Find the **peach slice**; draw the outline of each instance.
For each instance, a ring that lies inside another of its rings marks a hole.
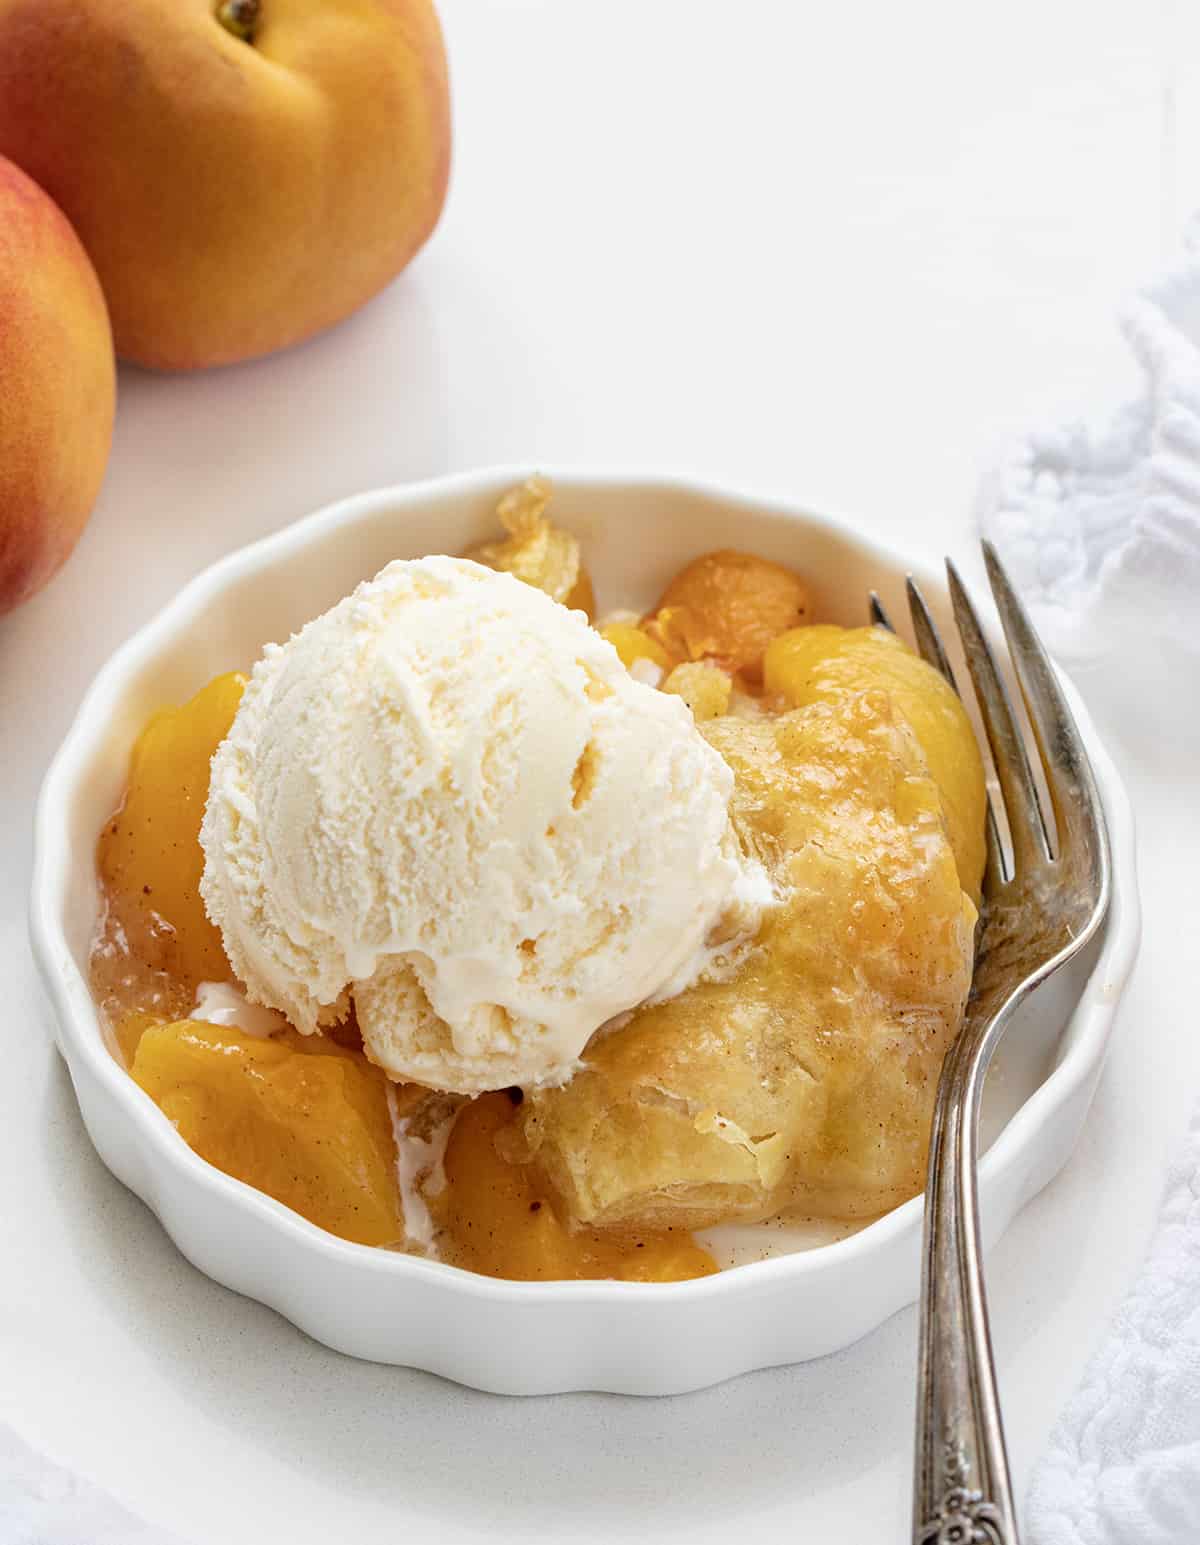
[[[189,1145],[212,1165],[270,1195],[329,1232],[364,1245],[398,1245],[405,1235],[385,1077],[360,1054],[319,1037],[253,1038],[229,1027],[188,1020],[143,1029],[131,1069],[134,1080],[152,1097]]]

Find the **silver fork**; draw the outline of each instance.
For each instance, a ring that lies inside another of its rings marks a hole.
[[[981,1094],[988,1065],[1016,1007],[1089,942],[1107,912],[1111,885],[1108,837],[1092,770],[1053,668],[990,543],[983,544],[987,572],[1049,790],[1053,821],[1047,819],[1006,688],[959,574],[947,560],[951,602],[1007,817],[1012,862],[1005,863],[995,812],[989,799],[986,867],[973,984],[963,1024],[944,1062],[933,1116],[925,1205],[913,1505],[913,1545],[1017,1545],[1018,1533],[993,1363],[983,1271],[977,1193],[977,1136]],[[919,652],[955,686],[954,677],[928,607],[910,576],[906,593]],[[873,621],[892,627],[877,596],[870,594]]]

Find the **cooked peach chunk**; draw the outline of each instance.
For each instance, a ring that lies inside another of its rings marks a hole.
[[[319,1037],[254,1038],[230,1027],[187,1020],[144,1028],[132,1062],[132,1077],[152,1097],[192,1149],[214,1166],[272,1196],[322,1228],[345,1239],[371,1245],[399,1245],[404,1233],[386,1078],[360,1054]]]
[[[763,652],[774,637],[805,622],[808,612],[808,590],[803,580],[795,572],[768,560],[730,549],[704,554],[681,570],[666,588],[652,616],[643,624],[676,661],[713,659],[731,673],[741,673],[751,682],[760,680]]]
[[[447,1260],[482,1274],[515,1280],[616,1279],[631,1281],[674,1281],[712,1274],[717,1270],[714,1260],[684,1231],[649,1231],[626,1236],[587,1230],[570,1231],[560,1222],[550,1199],[553,1194],[530,1166],[506,1162],[497,1152],[496,1139],[512,1124],[517,1110],[505,1093],[484,1095],[467,1105],[458,1116],[445,1153],[446,1188],[434,1202],[435,1215],[446,1232],[443,1244]]]
[[[878,626],[851,629],[825,624],[795,629],[776,638],[767,649],[764,662],[765,691],[779,695],[793,708],[872,690],[886,690],[912,730],[924,754],[931,777],[941,792],[945,819],[962,889],[978,904],[986,855],[985,834],[986,797],[981,756],[972,727],[958,696],[937,671],[910,650],[896,635]]]
[[[130,948],[191,987],[204,980],[228,980],[232,976],[217,929],[208,919],[198,890],[204,862],[198,834],[208,791],[210,759],[232,724],[247,678],[231,672],[215,678],[183,706],[155,713],[134,745],[125,802],[105,827],[99,843],[98,865],[102,883],[120,909]]]
[[[601,636],[612,644],[625,667],[629,670],[639,659],[645,659],[664,672],[670,669],[671,660],[664,648],[643,629],[631,623],[613,621],[601,629]]]
[[[142,1038],[146,1031],[163,1022],[152,1014],[141,1012],[132,1012],[121,1018],[113,1027],[112,1032],[126,1069],[131,1068]]]

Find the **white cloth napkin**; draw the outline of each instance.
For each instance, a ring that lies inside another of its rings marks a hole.
[[[1186,257],[1129,303],[1121,323],[1143,375],[1140,392],[1098,429],[1076,424],[1032,435],[1004,456],[981,490],[979,517],[1030,604],[1047,644],[1069,667],[1100,717],[1187,747],[1200,744],[1200,715],[1166,714],[1158,683],[1193,679],[1200,662],[1200,257],[1194,238]],[[1179,1162],[1171,1172],[1160,1222],[1146,1263],[1052,1435],[1050,1447],[1035,1472],[1027,1501],[1025,1531],[1029,1545],[1178,1545],[1200,1540],[1200,1116],[1197,1111]]]
[[[1162,1214],[1147,1260],[1053,1434],[1049,1450],[1036,1469],[1028,1498],[1026,1531],[1030,1545],[1188,1545],[1200,1538],[1200,1111],[1193,1117],[1182,1156],[1170,1174]]]
[[[104,1491],[32,1449],[11,1427],[0,1421],[0,1545],[180,1545],[175,1536],[161,1532],[136,1518]]]
[[[1121,324],[1143,374],[1141,390],[1098,428],[1077,422],[1037,432],[1004,453],[981,487],[978,513],[983,531],[994,539],[1020,591],[1031,603],[1043,638],[1106,717],[1120,715],[1125,730],[1145,728],[1160,738],[1167,729],[1158,710],[1162,699],[1146,685],[1162,679],[1170,662],[1200,661],[1200,250],[1200,229],[1194,227],[1186,256],[1127,303]],[[1200,743],[1200,715],[1174,715],[1168,733]]]

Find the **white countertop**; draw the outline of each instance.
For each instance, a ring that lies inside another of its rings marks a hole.
[[[100,505],[74,561],[41,598],[0,623],[0,934],[10,1007],[0,1099],[0,1418],[194,1545],[393,1541],[415,1524],[436,1539],[620,1540],[681,1534],[702,1541],[906,1538],[915,1337],[911,1310],[841,1356],[662,1402],[582,1395],[521,1402],[480,1395],[402,1370],[353,1363],[311,1343],[276,1316],[215,1286],[183,1262],[150,1214],[103,1169],[84,1136],[25,940],[31,802],[88,680],[110,650],[204,564],[335,497],[372,486],[500,461],[641,465],[791,494],[930,553],[970,549],[972,496],[982,461],[1006,431],[1109,398],[1129,369],[1112,317],[1123,292],[1156,265],[1200,189],[1200,22],[1170,0],[846,7],[797,0],[443,0],[457,105],[457,166],[444,225],[408,275],[355,319],[314,344],[250,367],[179,379],[123,372],[114,459]],[[1066,1170],[1009,1231],[989,1262],[995,1338],[1018,1488],[1144,1248],[1169,1155],[1200,1086],[1191,968],[1200,917],[1182,840],[1196,841],[1194,774],[1160,745],[1126,745],[1110,727],[1140,817],[1146,939],[1084,1140]]]

